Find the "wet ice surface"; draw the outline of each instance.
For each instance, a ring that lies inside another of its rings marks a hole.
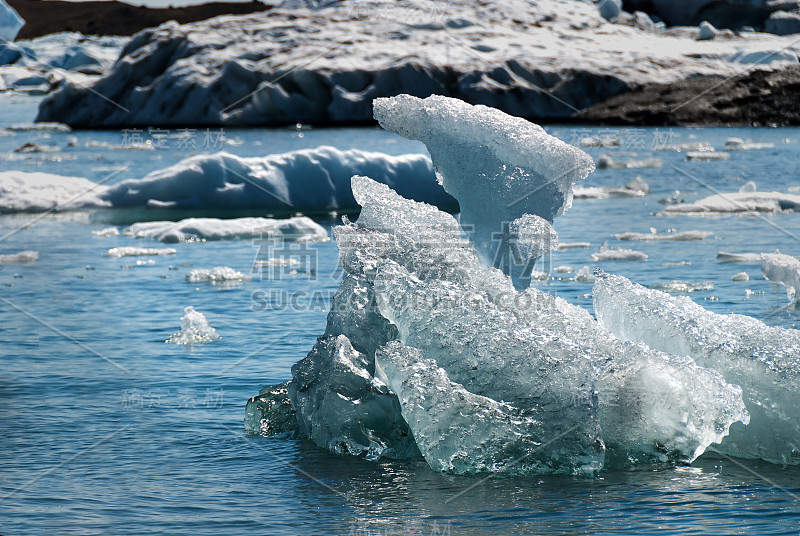
[[[258,251],[248,241],[175,244],[177,253],[133,270],[120,270],[122,260],[102,256],[110,247],[159,245],[127,237],[94,237],[90,231],[109,227],[80,217],[2,216],[2,237],[23,225],[28,227],[3,240],[0,254],[39,250],[39,263],[0,268],[1,297],[40,317],[128,369],[129,375],[2,302],[5,404],[17,417],[3,421],[2,492],[28,487],[3,500],[2,534],[56,533],[68,526],[84,533],[139,534],[141,526],[174,535],[253,531],[292,536],[300,524],[312,534],[441,533],[480,535],[491,533],[580,534],[601,532],[635,534],[751,532],[795,534],[800,512],[790,493],[799,494],[797,470],[752,460],[730,460],[706,454],[687,467],[605,472],[600,479],[565,476],[495,479],[434,473],[423,460],[374,462],[331,454],[306,441],[242,435],[243,402],[264,386],[288,380],[290,366],[307,353],[324,328],[327,311],[315,306],[314,293],[329,298],[339,285],[335,242],[314,243],[318,266],[316,278],[273,267],[254,274],[254,281],[231,288],[185,282],[187,272],[222,264],[248,274]],[[770,224],[800,235],[798,218],[788,215],[759,218],[718,216],[701,220],[648,215],[664,209],[657,201],[678,188],[689,201],[712,193],[697,182],[672,170],[672,165],[690,166],[697,179],[722,191],[735,191],[751,177],[763,189],[785,191],[795,184],[798,130],[674,129],[672,144],[706,140],[721,148],[729,136],[773,142],[776,149],[732,152],[727,163],[683,164],[683,153],[657,153],[665,162],[661,170],[600,170],[585,182],[589,185],[616,187],[641,173],[654,188],[652,195],[630,199],[576,200],[570,212],[555,221],[561,245],[590,241],[591,248],[561,249],[552,254],[551,265],[603,267],[646,285],[675,281],[714,281],[714,290],[693,292],[690,298],[717,313],[743,313],[775,326],[794,327],[799,313],[788,306],[784,286],[764,280],[760,270],[760,252],[800,254],[792,238]],[[65,145],[67,135],[79,136],[80,146],[62,151],[76,159],[40,160],[38,156],[0,166],[27,168],[29,162],[46,172],[101,180],[110,173],[90,169],[132,163],[144,174],[178,160],[179,149],[116,153],[83,146],[87,138],[121,144],[121,132],[53,133],[46,143]],[[228,131],[243,141],[236,154],[254,156],[325,144],[401,154],[422,151],[422,147],[371,129]],[[612,235],[652,227],[659,231],[713,230],[715,236],[696,242],[636,242],[651,257],[645,262],[592,263],[590,257],[603,241],[623,247]],[[186,346],[163,343],[176,330],[186,304],[194,304],[224,338],[211,344]],[[592,312],[591,283],[549,278],[536,286]],[[755,253],[756,264],[724,264],[715,259],[719,251]],[[21,132],[0,141],[3,152],[43,133]],[[565,141],[572,142],[574,126],[547,128]],[[33,477],[80,453],[78,458],[31,484]],[[749,282],[731,282],[730,277],[745,269]],[[613,130],[586,127],[592,134],[606,136]],[[644,129],[649,151],[655,129]]]

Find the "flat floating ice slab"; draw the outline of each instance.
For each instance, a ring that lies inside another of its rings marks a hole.
[[[693,203],[682,204],[670,206],[665,209],[664,213],[670,215],[675,214],[698,215],[728,214],[733,213],[780,213],[787,210],[800,210],[800,195],[778,192],[745,191],[742,192],[718,193],[699,200]]]
[[[325,241],[329,239],[328,230],[306,217],[301,216],[283,220],[266,218],[243,218],[227,220],[214,218],[189,218],[177,222],[165,221],[146,222],[136,223],[127,228],[124,233],[139,238],[153,238],[166,243],[263,238],[272,238],[300,242]]]
[[[117,247],[109,249],[109,250],[103,255],[116,258],[125,257],[150,256],[156,256],[171,255],[176,253],[176,250],[172,248],[152,248],[130,247]]]

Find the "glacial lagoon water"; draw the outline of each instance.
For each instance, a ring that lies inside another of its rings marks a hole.
[[[339,285],[335,242],[310,243],[299,252],[314,265],[313,271],[254,266],[255,261],[280,255],[275,246],[252,240],[168,245],[177,251],[170,256],[109,258],[102,254],[117,246],[165,247],[156,241],[92,235],[109,224],[84,214],[0,216],[0,254],[39,250],[38,263],[0,265],[0,531],[4,534],[405,534],[798,534],[800,530],[800,469],[706,454],[686,467],[647,467],[602,473],[595,479],[554,476],[531,478],[464,477],[433,473],[423,460],[373,462],[333,455],[303,440],[245,435],[242,423],[245,401],[263,387],[289,379],[291,365],[304,356],[325,327],[326,303]],[[583,148],[595,158],[605,152],[617,161],[662,158],[661,168],[598,169],[583,186],[620,186],[640,175],[653,189],[646,197],[574,200],[572,209],[554,222],[561,243],[590,242],[590,247],[556,251],[542,265],[552,277],[536,285],[592,311],[591,284],[558,267],[599,267],[648,286],[707,282],[688,295],[712,312],[749,314],[771,325],[797,328],[800,310],[789,305],[783,287],[763,279],[759,265],[718,263],[717,252],[800,254],[799,215],[690,217],[654,215],[665,208],[659,201],[677,191],[687,203],[717,191],[732,192],[752,179],[760,189],[786,191],[799,183],[800,129],[618,129],[565,125],[548,127],[549,132],[570,143],[590,136],[620,137],[620,147]],[[157,150],[110,150],[136,134],[107,131],[53,133],[28,131],[0,138],[0,168],[74,175],[111,183],[171,165],[192,151],[172,136]],[[396,154],[425,151],[423,146],[374,128],[226,130],[222,142],[211,132],[182,133],[201,151],[222,149],[247,157],[327,144]],[[720,149],[731,136],[775,145],[772,149],[732,152],[728,161],[686,162],[686,152],[653,151],[662,145],[707,142]],[[189,347],[163,343],[179,326],[187,305],[203,313],[222,339]],[[189,270],[222,265],[253,275],[251,282],[231,285],[186,282]],[[615,233],[647,232],[708,230],[714,235],[699,241],[617,241]],[[3,96],[1,126],[32,119],[36,99]],[[646,252],[647,261],[592,261],[591,256],[604,243]],[[11,153],[27,142],[60,147],[59,152]],[[750,281],[731,281],[742,270],[750,275]],[[319,222],[329,227],[338,221],[333,216]]]

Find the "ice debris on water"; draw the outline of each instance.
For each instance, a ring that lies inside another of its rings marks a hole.
[[[175,248],[152,248],[130,247],[117,247],[109,249],[109,250],[103,255],[116,258],[134,256],[156,256],[171,255],[176,253]]]
[[[544,133],[483,107],[470,107],[442,97],[422,100],[404,96],[378,100],[376,116],[398,133],[425,138],[446,189],[455,193],[462,207],[472,207],[471,232],[465,232],[454,217],[429,205],[405,199],[386,186],[365,177],[352,177],[352,192],[362,209],[358,220],[334,228],[344,276],[329,310],[326,331],[308,355],[292,367],[292,380],[249,400],[245,425],[250,433],[269,433],[272,422],[286,422],[286,398],[294,409],[298,434],[331,451],[374,459],[423,456],[432,469],[457,473],[495,472],[509,474],[596,474],[598,470],[646,463],[682,463],[692,461],[713,444],[722,441],[734,423],[750,421],[739,387],[682,353],[672,354],[616,337],[582,308],[530,286],[521,291],[512,281],[513,267],[487,262],[485,238],[500,227],[486,199],[499,195],[507,200],[524,198],[533,182],[541,187],[536,199],[517,211],[501,208],[520,229],[530,229],[525,250],[534,257],[556,238],[548,222],[566,207],[573,178],[562,183],[565,162],[591,165],[591,161],[551,143]],[[531,166],[518,173],[529,180],[507,181],[503,159]],[[501,195],[491,191],[503,184]]]
[[[235,270],[232,268],[224,266],[220,266],[210,269],[192,269],[186,276],[187,282],[207,282],[213,284],[226,284],[249,281],[251,276]]]
[[[600,323],[621,338],[677,355],[688,355],[701,366],[716,370],[730,383],[740,386],[751,420],[746,427],[736,424],[730,427],[730,435],[714,448],[726,454],[781,463],[800,464],[800,368],[800,331],[767,326],[757,319],[735,314],[720,315],[706,310],[686,296],[671,296],[662,292],[645,288],[617,275],[606,275],[596,280],[593,292],[595,312]]]
[[[597,252],[591,255],[593,261],[643,261],[648,259],[647,254],[636,250],[621,248],[610,248],[607,243],[603,243]]]
[[[762,272],[766,278],[772,281],[780,283],[785,286],[788,300],[793,303],[800,302],[800,261],[796,258],[792,256],[775,252],[772,254],[761,254],[761,266]]]
[[[215,329],[211,327],[206,318],[203,314],[195,310],[193,306],[189,306],[184,309],[185,315],[181,320],[181,329],[169,337],[165,342],[174,344],[185,345],[190,345],[198,343],[207,343],[212,342],[221,338]]]
[[[693,231],[658,233],[654,229],[649,233],[644,233],[628,232],[614,235],[618,240],[635,241],[689,241],[702,240],[714,234],[709,231]]]
[[[0,264],[24,264],[36,262],[39,260],[39,252],[34,250],[26,250],[11,254],[0,254]]]
[[[732,282],[733,281],[738,281],[736,282],[746,281],[744,282],[749,281],[750,278],[748,273],[746,272],[740,272],[735,274],[731,277]]]

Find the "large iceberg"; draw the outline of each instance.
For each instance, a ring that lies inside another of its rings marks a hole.
[[[441,93],[476,104],[486,104],[523,118],[564,118],[638,85],[678,82],[696,76],[732,76],[758,68],[774,69],[796,61],[798,45],[792,38],[752,32],[719,34],[715,40],[695,41],[696,28],[660,29],[653,25],[613,24],[603,18],[594,4],[569,0],[507,0],[485,3],[466,0],[349,0],[319,3],[291,2],[263,13],[224,17],[183,25],[172,22],[140,32],[131,38],[108,73],[88,86],[67,82],[42,102],[37,120],[56,120],[81,128],[136,126],[280,125],[312,122],[316,124],[363,123],[372,119],[372,99],[406,93],[422,97]],[[758,65],[738,62],[765,58],[772,63]]]
[[[151,173],[140,179],[127,179],[111,187],[85,179],[34,172],[8,171],[0,172],[0,212],[29,212],[104,208],[125,209],[136,211],[154,210],[208,213],[210,209],[223,214],[249,212],[283,214],[325,214],[332,211],[349,212],[359,209],[350,188],[350,177],[355,174],[365,174],[387,184],[406,197],[432,204],[449,211],[458,211],[458,203],[437,184],[430,158],[422,154],[393,155],[357,150],[341,150],[326,146],[259,157],[245,158],[223,152],[211,155],[197,155]]]
[[[506,265],[489,266],[454,217],[429,205],[405,199],[384,185],[358,175],[352,179],[352,190],[362,209],[358,220],[334,228],[344,277],[331,306],[326,331],[306,358],[294,365],[289,385],[266,389],[247,403],[248,431],[285,430],[286,411],[276,398],[283,389],[296,413],[297,432],[329,450],[373,458],[423,455],[433,469],[461,473],[481,472],[594,474],[603,467],[621,467],[638,463],[689,462],[723,439],[734,422],[749,422],[740,387],[727,383],[718,372],[697,365],[691,358],[657,351],[644,345],[622,341],[601,326],[585,310],[534,288],[516,290]],[[503,121],[502,116],[485,109],[487,120],[473,122],[447,113],[463,105],[439,97],[424,102],[434,116],[463,134],[462,153],[442,151],[434,160],[446,184],[469,174],[449,175],[458,161],[471,166],[469,129],[480,146]],[[515,214],[528,252],[534,256],[546,250],[555,233],[546,221],[563,209],[568,195],[554,188],[543,201],[529,205],[542,214]],[[524,128],[519,139],[532,132],[525,145],[512,136],[495,138],[495,154],[541,150],[550,138],[539,130]],[[392,118],[394,129],[408,133],[420,120],[411,107],[407,129],[400,113]],[[487,200],[480,187],[459,189],[460,204],[474,196]],[[478,166],[473,181],[501,182],[496,173],[481,175]],[[558,179],[541,170],[538,180],[548,186]],[[418,103],[404,96],[397,99],[397,107]],[[521,179],[519,196],[527,194],[529,184]],[[507,124],[509,134],[519,124],[511,119]],[[474,226],[494,225],[494,221],[478,220]]]
[[[679,355],[689,355],[700,365],[718,370],[728,382],[741,386],[750,421],[746,428],[735,424],[717,450],[735,456],[758,458],[778,463],[800,464],[800,331],[767,326],[757,319],[735,314],[721,315],[708,311],[685,296],[676,297],[632,283],[624,277],[616,275],[605,275],[597,278],[593,290],[595,312],[601,324],[623,339],[646,344],[653,348]]]

